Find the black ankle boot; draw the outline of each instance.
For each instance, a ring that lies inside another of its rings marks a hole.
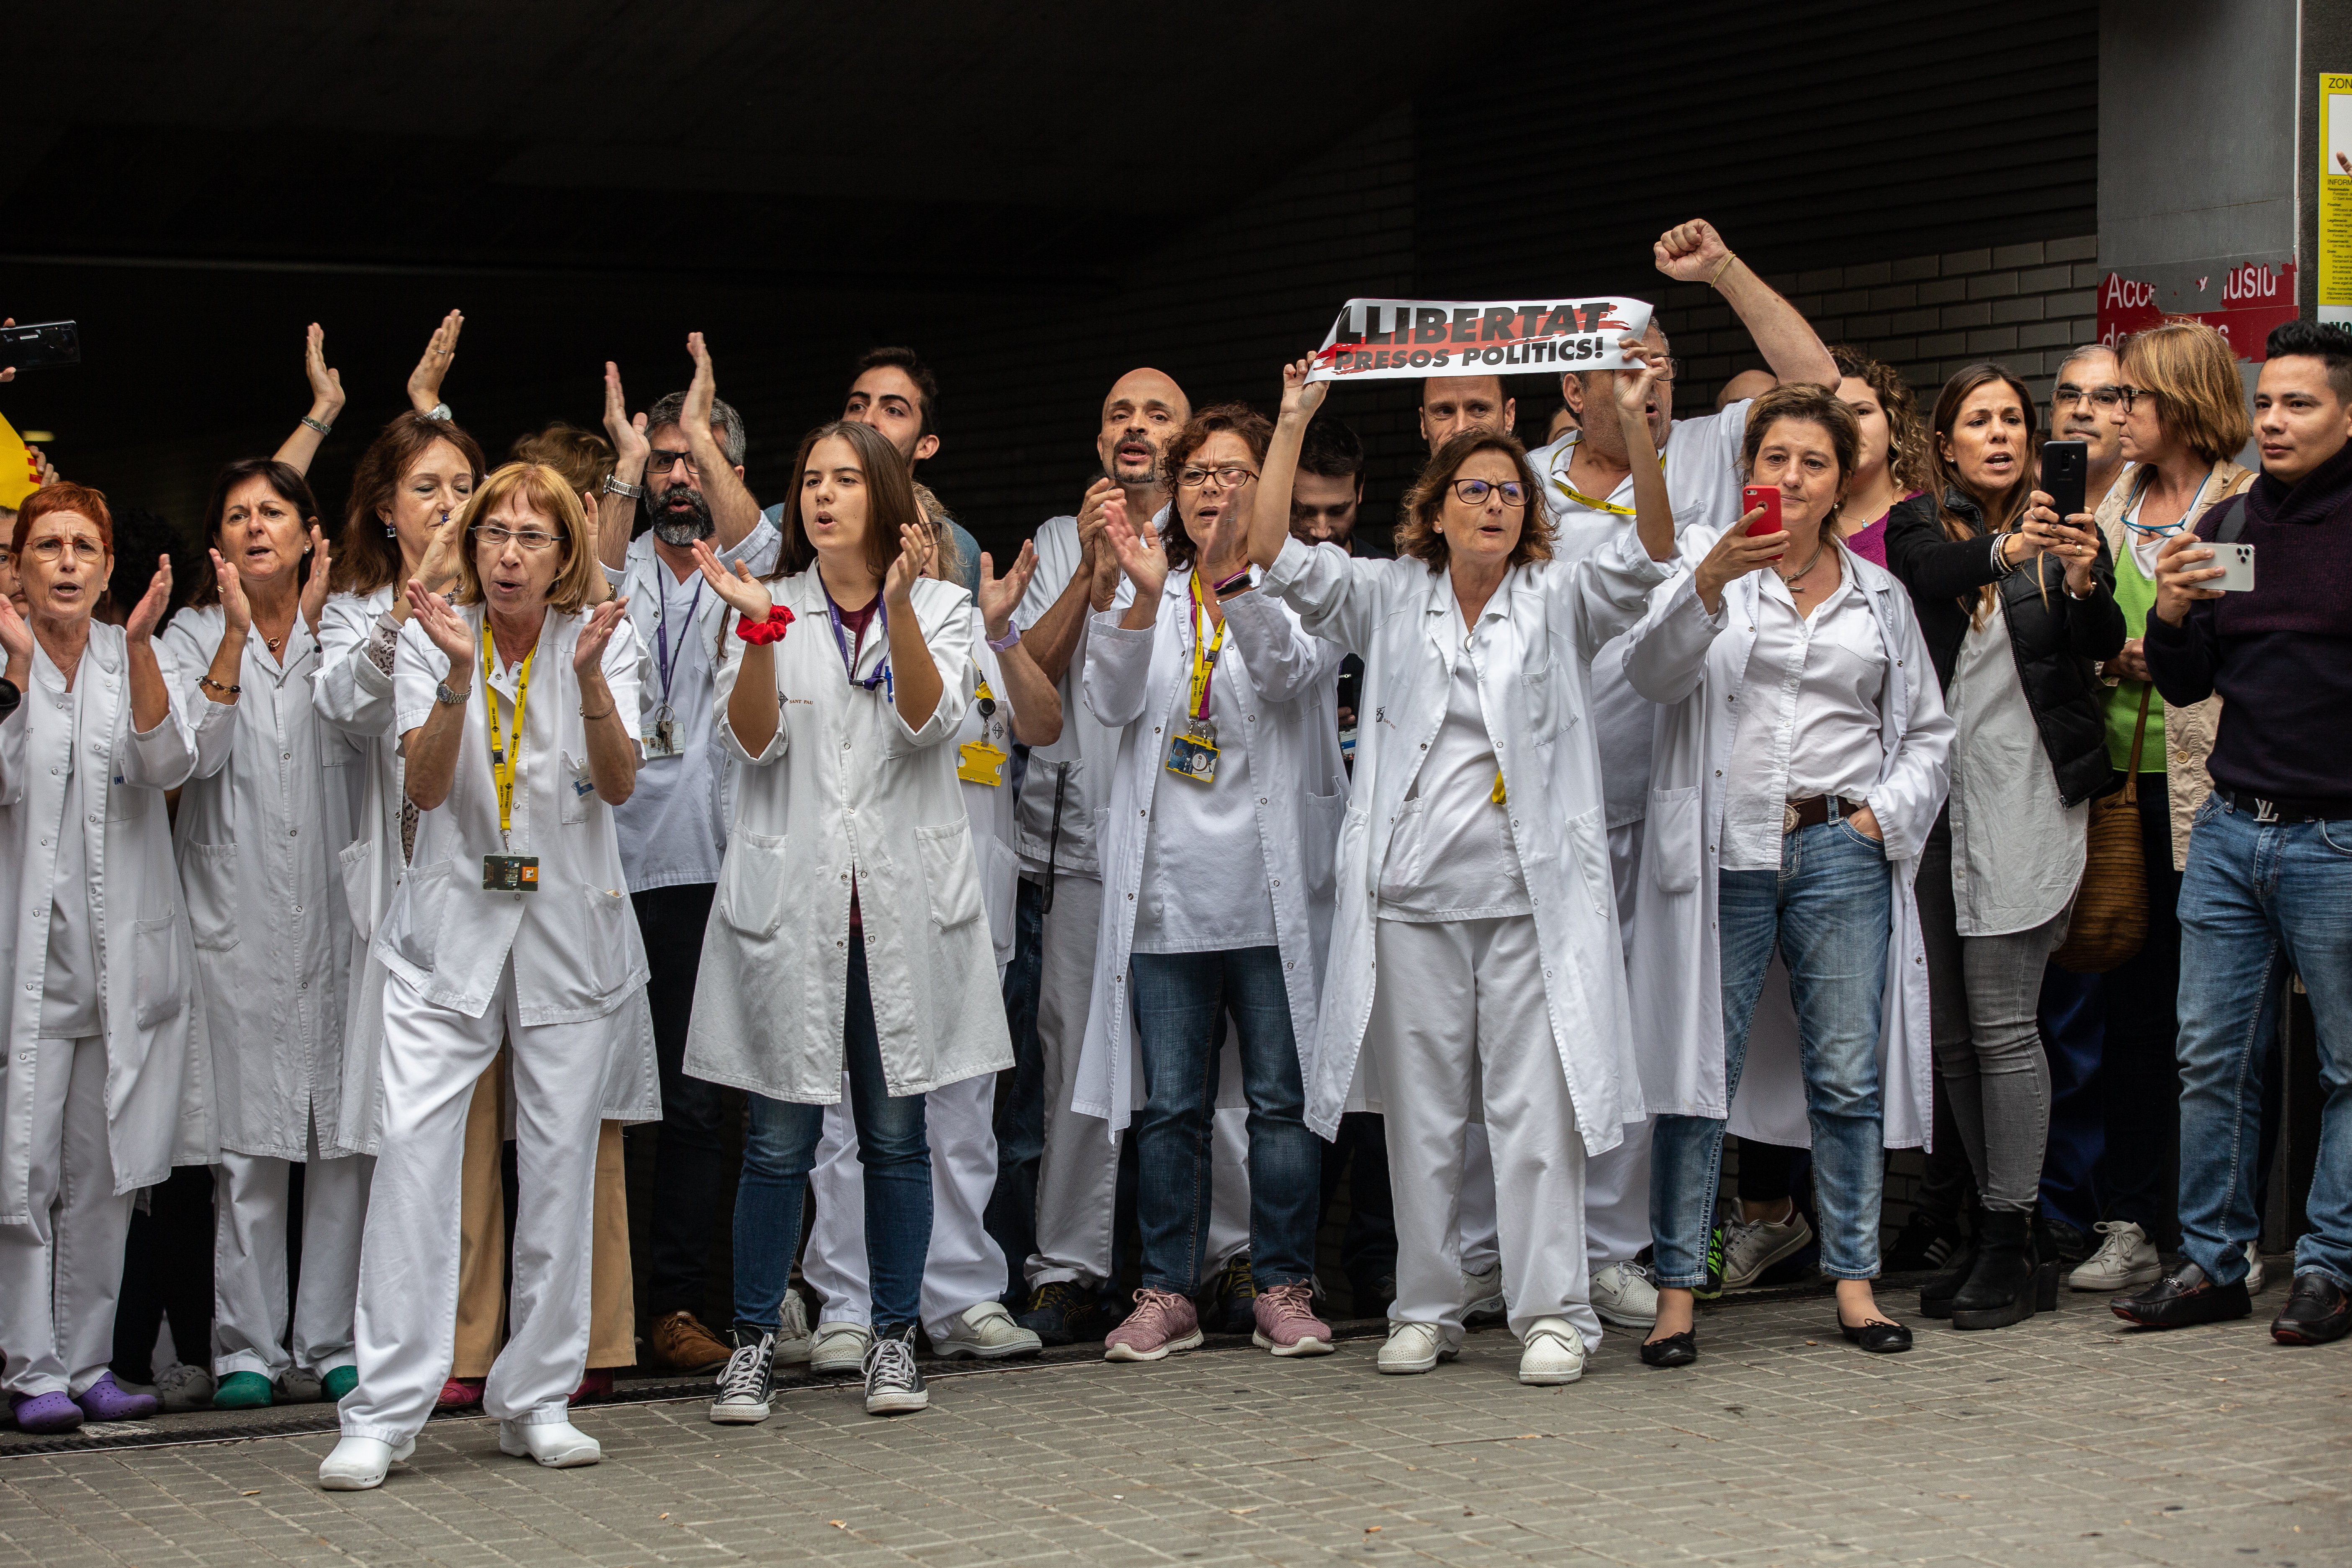
[[[2039,1275],[2042,1268],[2029,1214],[2013,1211],[1989,1211],[1983,1215],[1984,1226],[1978,1247],[1974,1269],[1951,1301],[1951,1320],[1956,1329],[1991,1329],[2011,1325],[2031,1317],[2037,1309]]]
[[[1973,1271],[1977,1255],[1985,1235],[1986,1216],[1984,1210],[1971,1206],[1969,1216],[1969,1236],[1958,1243],[1948,1268],[1932,1276],[1919,1287],[1919,1316],[1934,1319],[1948,1319],[1952,1313],[1952,1302]]]

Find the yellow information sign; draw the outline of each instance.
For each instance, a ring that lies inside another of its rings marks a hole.
[[[2318,78],[2320,118],[2319,142],[2316,299],[2319,321],[2352,324],[2352,74],[2320,73]]]
[[[0,507],[16,509],[39,485],[38,468],[19,435],[4,416],[0,416]]]

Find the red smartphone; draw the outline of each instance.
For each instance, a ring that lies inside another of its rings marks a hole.
[[[1742,515],[1761,506],[1764,510],[1763,516],[1747,530],[1748,537],[1761,537],[1782,531],[1781,493],[1778,487],[1748,486],[1742,489]]]

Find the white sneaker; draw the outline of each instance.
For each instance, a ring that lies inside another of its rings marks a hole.
[[[842,1321],[820,1322],[816,1328],[808,1360],[812,1372],[830,1375],[862,1375],[873,1336],[867,1325]]]
[[[2258,1243],[2251,1241],[2245,1245],[2244,1251],[2249,1266],[2249,1271],[2244,1282],[2249,1296],[2263,1291],[2268,1282],[2267,1268],[2259,1252]]]
[[[2115,1291],[2151,1285],[2163,1275],[2158,1253],[2139,1223],[2125,1221],[2101,1221],[2094,1227],[2104,1238],[2096,1251],[2066,1276],[2068,1289],[2079,1291]]]
[[[500,1422],[499,1447],[501,1453],[516,1457],[528,1457],[545,1468],[577,1468],[596,1465],[601,1459],[600,1443],[572,1426],[568,1421],[528,1423],[509,1420]]]
[[[1484,1271],[1475,1274],[1465,1271],[1462,1276],[1464,1324],[1496,1320],[1506,1314],[1507,1303],[1502,1280],[1502,1272],[1499,1262]]]
[[[1413,1374],[1430,1372],[1439,1361],[1454,1359],[1459,1352],[1446,1345],[1437,1325],[1416,1322],[1391,1322],[1388,1337],[1377,1356],[1377,1371],[1388,1374]]]
[[[1632,1261],[1607,1265],[1591,1278],[1590,1302],[1602,1321],[1623,1328],[1645,1330],[1655,1326],[1658,1297],[1646,1266]]]
[[[1723,1288],[1727,1290],[1750,1287],[1771,1266],[1795,1254],[1811,1240],[1814,1235],[1803,1214],[1791,1204],[1789,1218],[1781,1222],[1729,1220],[1725,1225],[1723,1261]]]
[[[1517,1380],[1526,1385],[1555,1385],[1570,1384],[1580,1379],[1585,1370],[1585,1348],[1580,1332],[1563,1318],[1549,1317],[1537,1320],[1527,1332]]]
[[[813,1341],[805,1302],[798,1292],[788,1289],[780,1301],[779,1326],[775,1333],[772,1359],[778,1364],[797,1364],[808,1362],[812,1353]]]
[[[1043,1347],[1042,1339],[1034,1331],[1020,1326],[1003,1304],[990,1300],[977,1304],[947,1320],[944,1335],[934,1339],[934,1350],[943,1358],[1005,1359],[1039,1353]]]
[[[320,1466],[319,1483],[322,1489],[342,1491],[370,1490],[381,1486],[392,1463],[409,1459],[415,1449],[413,1438],[395,1447],[372,1437],[345,1436]]]
[[[184,1411],[209,1407],[216,1384],[214,1376],[205,1368],[185,1363],[175,1363],[165,1370],[158,1379],[153,1390],[164,1411]]]

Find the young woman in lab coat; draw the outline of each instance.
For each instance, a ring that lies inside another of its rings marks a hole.
[[[215,481],[203,531],[210,552],[194,595],[162,637],[181,668],[205,671],[203,691],[234,718],[206,742],[179,802],[173,834],[205,998],[222,1153],[215,1190],[213,1359],[215,1408],[266,1407],[276,1398],[341,1398],[355,1383],[352,1319],[369,1175],[373,1098],[346,1110],[341,1100],[351,924],[337,855],[352,838],[361,754],[348,735],[319,716],[313,693],[331,563],[312,496],[301,475],[281,461],[256,458],[229,463]],[[304,1164],[299,1282],[289,1345],[287,1258],[290,1167]]]
[[[1366,661],[1352,798],[1338,844],[1338,901],[1308,1108],[1309,1123],[1328,1137],[1344,1108],[1384,1109],[1399,1246],[1396,1296],[1380,1371],[1422,1373],[1457,1352],[1463,1332],[1458,1218],[1466,1128],[1483,1117],[1492,1149],[1505,1289],[1524,1384],[1575,1382],[1601,1330],[1590,1303],[1581,1205],[1587,1152],[1612,1148],[1644,1113],[1634,1071],[1597,752],[1588,719],[1589,659],[1635,620],[1675,552],[1672,515],[1643,412],[1661,365],[1629,337],[1613,410],[1633,458],[1637,527],[1572,564],[1550,559],[1549,519],[1524,452],[1510,436],[1473,430],[1442,447],[1408,495],[1396,560],[1368,560],[1289,538],[1289,498],[1300,442],[1328,384],[1307,381],[1307,360],[1285,368],[1282,410],[1251,522],[1250,550],[1269,590],[1297,610],[1307,628]]]
[[[1848,551],[1829,525],[1853,471],[1861,437],[1853,412],[1826,389],[1800,384],[1768,393],[1750,408],[1741,463],[1750,483],[1780,491],[1782,531],[1751,538],[1760,506],[1717,539],[1687,538],[1688,563],[1627,639],[1626,671],[1633,685],[1661,708],[1631,968],[1643,1091],[1654,1115],[1651,1188],[1660,1314],[1641,1355],[1652,1366],[1683,1366],[1696,1359],[1692,1291],[1706,1281],[1726,1121],[1749,1066],[1750,1100],[1777,1099],[1784,1109],[1769,1140],[1812,1145],[1824,1272],[1835,1279],[1842,1334],[1872,1352],[1907,1351],[1911,1333],[1879,1311],[1874,1298],[1885,1144],[1922,1142],[1929,1108],[1927,979],[1912,879],[1943,798],[1951,731],[1907,594],[1890,574]],[[1787,965],[1794,1040],[1777,996],[1759,1005],[1776,951]],[[1792,1113],[1800,1074],[1805,1110]]]
[[[517,462],[489,476],[457,518],[465,539],[454,605],[412,578],[393,683],[408,798],[419,811],[413,860],[378,930],[374,952],[385,965],[383,1135],[363,1244],[357,1322],[359,1385],[341,1404],[342,1440],[320,1468],[329,1489],[365,1489],[410,1451],[451,1367],[459,1245],[460,1171],[466,1117],[476,1082],[504,1040],[509,1042],[522,1190],[514,1238],[511,1335],[488,1376],[483,1405],[501,1421],[500,1450],[557,1468],[595,1463],[599,1447],[568,1424],[568,1397],[582,1379],[588,1345],[593,1178],[607,1079],[645,1071],[644,952],[624,888],[612,809],[634,789],[639,651],[621,599],[584,608],[602,574],[581,499],[552,468]]]
[[[153,637],[171,595],[168,560],[121,627],[92,621],[113,567],[111,519],[101,493],[60,482],[34,492],[16,517],[11,544],[29,616],[0,600],[1,675],[23,698],[0,723],[0,963],[7,974],[6,1067],[0,1082],[0,1347],[5,1347],[5,1386],[20,1430],[41,1433],[155,1414],[154,1398],[122,1393],[109,1369],[124,1247],[136,1191],[165,1180],[172,1165],[210,1163],[215,1152],[209,1056],[179,877],[173,863],[163,794],[189,778],[202,747],[227,730],[230,710],[196,697],[193,670],[179,669]]]
[[[740,763],[736,810],[699,968],[684,1062],[689,1074],[751,1091],[751,1121],[735,1214],[735,1352],[720,1375],[714,1417],[753,1422],[765,1415],[778,1319],[826,1105],[840,1100],[845,1068],[862,1160],[874,1337],[864,1362],[866,1410],[877,1415],[923,1409],[929,1398],[912,1351],[933,1212],[924,1096],[1013,1062],[971,828],[960,795],[956,740],[974,689],[971,595],[924,574],[934,546],[902,457],[871,426],[841,421],[813,431],[797,454],[777,574],[763,583],[695,545],[706,580],[739,615],[739,650],[717,673],[722,739]]]

